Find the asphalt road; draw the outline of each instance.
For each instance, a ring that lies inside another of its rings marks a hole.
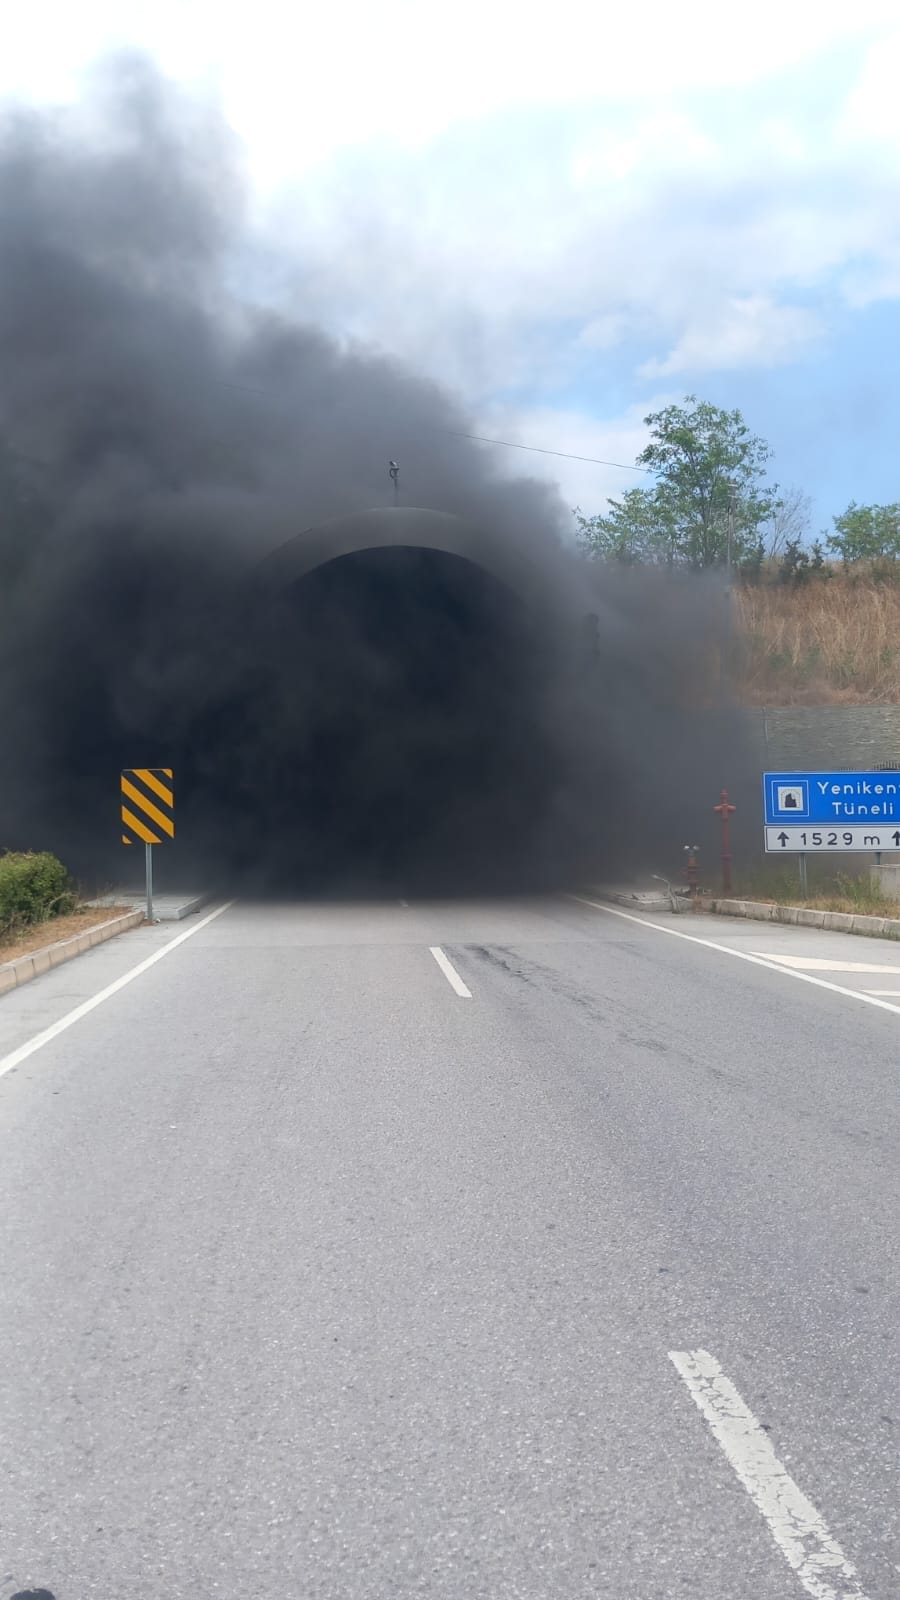
[[[129,935],[0,1000],[0,1600],[40,1586],[59,1600],[300,1600],[476,1600],[670,1600],[897,1599],[900,1581],[900,950],[885,942],[702,918],[629,918],[563,897],[518,903],[253,907]]]

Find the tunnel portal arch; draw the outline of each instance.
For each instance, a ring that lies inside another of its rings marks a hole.
[[[285,589],[298,583],[317,568],[342,557],[391,546],[428,549],[467,560],[504,584],[523,600],[533,599],[536,580],[527,559],[511,559],[511,551],[502,548],[478,527],[461,516],[428,508],[400,506],[373,508],[335,518],[299,532],[263,559],[257,573],[264,589]]]

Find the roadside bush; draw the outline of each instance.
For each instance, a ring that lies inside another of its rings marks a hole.
[[[50,853],[10,852],[0,857],[0,936],[72,911],[75,905],[75,896],[71,889],[67,869]]]

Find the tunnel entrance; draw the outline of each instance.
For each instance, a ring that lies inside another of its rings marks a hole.
[[[429,548],[392,546],[349,553],[316,568],[268,599],[244,635],[230,695],[205,717],[191,739],[191,791],[202,807],[204,832],[214,831],[220,864],[244,887],[258,890],[449,891],[521,887],[547,873],[546,830],[560,776],[544,697],[550,666],[546,628],[541,635],[527,605],[504,583],[464,557]]]

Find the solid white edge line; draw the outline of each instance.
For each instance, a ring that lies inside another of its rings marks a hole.
[[[215,909],[193,926],[181,933],[122,976],[39,1033],[0,1060],[0,1077],[4,1076],[152,967],[227,911],[236,903],[232,900]]]
[[[472,998],[471,993],[445,954],[441,947],[429,947],[431,954],[457,995],[462,998]]]
[[[668,1354],[736,1474],[767,1523],[772,1536],[807,1592],[817,1600],[865,1600],[858,1574],[819,1513],[780,1462],[767,1435],[715,1359],[703,1349]]]
[[[900,1005],[893,1005],[866,992],[851,989],[746,952],[736,950],[713,941],[659,924],[650,920],[575,894],[567,894],[566,898],[604,913],[662,933],[727,955],[794,979],[861,1002],[900,1016]]]

